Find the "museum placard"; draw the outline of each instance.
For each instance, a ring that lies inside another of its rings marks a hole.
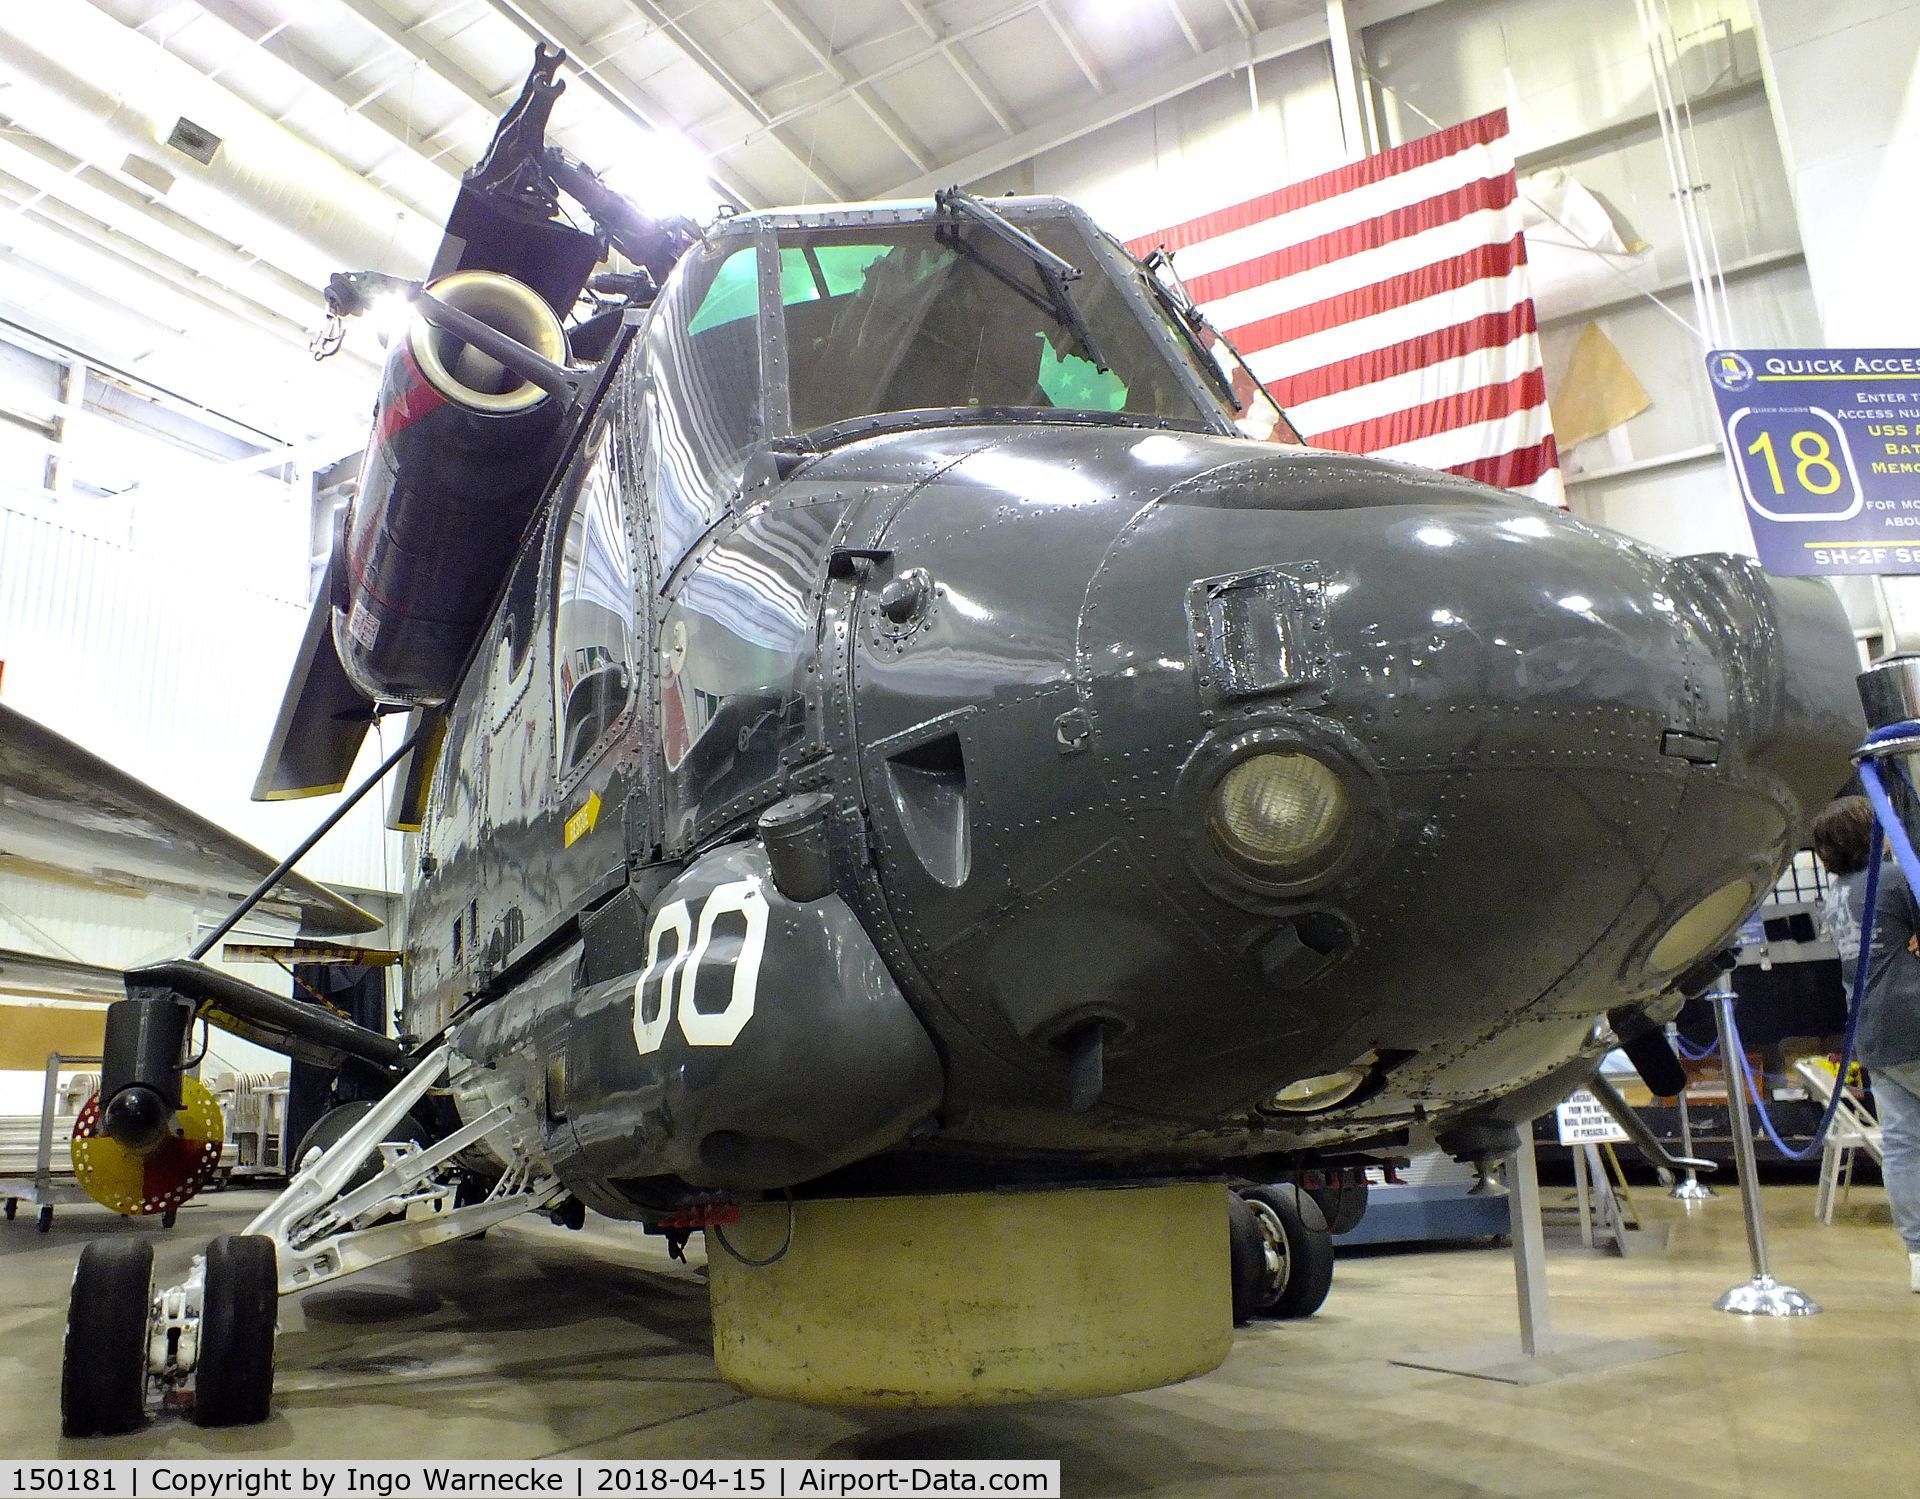
[[[1920,572],[1920,349],[1724,349],[1711,352],[1706,359],[1727,447],[1763,566],[1781,575]]]
[[[1630,1137],[1590,1090],[1583,1088],[1574,1092],[1555,1109],[1558,1140],[1562,1146],[1607,1143],[1627,1143]]]

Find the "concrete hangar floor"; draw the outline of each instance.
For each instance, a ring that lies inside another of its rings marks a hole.
[[[576,1233],[526,1220],[284,1302],[275,1415],[262,1427],[210,1431],[169,1419],[129,1437],[65,1444],[58,1437],[58,1384],[67,1289],[80,1242],[99,1233],[153,1233],[164,1278],[214,1233],[237,1231],[262,1199],[237,1191],[189,1205],[173,1233],[93,1209],[63,1209],[47,1236],[23,1220],[0,1229],[0,1457],[1059,1457],[1067,1494],[1460,1499],[1471,1497],[1911,1495],[1920,1481],[1920,1312],[1877,1191],[1856,1191],[1847,1216],[1825,1229],[1812,1220],[1810,1187],[1765,1193],[1776,1268],[1826,1307],[1815,1319],[1753,1320],[1712,1312],[1712,1299],[1746,1274],[1739,1201],[1730,1189],[1690,1215],[1652,1190],[1635,1195],[1643,1215],[1672,1225],[1668,1253],[1625,1260],[1557,1244],[1548,1257],[1556,1331],[1670,1341],[1684,1351],[1657,1361],[1525,1388],[1396,1366],[1392,1357],[1477,1342],[1515,1327],[1511,1256],[1501,1248],[1342,1256],[1328,1305],[1312,1320],[1243,1328],[1225,1366],[1201,1380],[1143,1395],[983,1412],[845,1413],[747,1398],[715,1373],[697,1238],[686,1267],[670,1261],[657,1241],[605,1224]]]

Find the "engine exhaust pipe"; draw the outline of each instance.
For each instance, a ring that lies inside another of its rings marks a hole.
[[[472,270],[448,276],[430,286],[416,303],[416,313],[407,330],[408,347],[428,384],[447,400],[472,411],[503,415],[531,409],[553,393],[556,380],[564,387],[568,344],[562,325],[547,302],[524,283],[499,273]],[[539,363],[518,356],[503,340],[510,340],[538,357]],[[504,337],[488,339],[487,331]]]
[[[472,270],[444,277],[413,297],[414,314],[389,356],[358,494],[343,528],[344,554],[335,557],[334,644],[347,678],[366,701],[426,706],[446,701],[540,500],[575,407],[567,337],[555,310],[528,285],[500,273]]]

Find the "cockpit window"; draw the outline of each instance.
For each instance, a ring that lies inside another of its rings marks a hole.
[[[1245,435],[1278,445],[1304,446],[1302,438],[1266,388],[1256,382],[1250,369],[1227,341],[1208,325],[1195,326],[1176,309],[1192,305],[1184,286],[1171,269],[1171,261],[1153,257],[1139,275],[1158,318],[1173,338],[1186,348],[1223,395],[1230,394],[1237,427]]]
[[[701,335],[721,326],[754,316],[758,313],[758,272],[755,252],[751,247],[733,252],[722,261],[711,283],[688,324],[688,335]]]
[[[779,237],[794,430],[801,433],[852,418],[896,411],[985,407],[1069,409],[1201,423],[1205,416],[1093,248],[1067,220],[1042,220],[1021,226],[1084,273],[1070,291],[1095,349],[1056,304],[1033,261],[977,224],[947,222],[826,230],[784,230]]]
[[[645,455],[645,482],[656,553],[669,571],[723,512],[739,486],[750,452],[766,437],[756,249],[736,245],[691,254],[670,281],[649,323],[646,400],[651,436]]]
[[[635,636],[634,564],[627,533],[624,497],[608,437],[611,427],[605,424],[590,442],[579,490],[565,521],[556,582],[554,667],[559,763],[565,778],[592,758],[629,703],[634,683],[633,643]]]

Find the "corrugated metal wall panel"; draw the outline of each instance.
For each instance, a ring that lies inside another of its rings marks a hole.
[[[154,893],[143,896],[64,885],[0,871],[0,947],[43,953],[116,968],[131,968],[183,955],[206,930],[215,913],[196,910],[190,902]],[[287,1066],[285,1057],[217,1029],[207,1036],[208,1055],[200,1076],[204,1078],[226,1070],[279,1070]],[[28,1113],[38,1109],[41,1073],[0,1072],[0,1115]],[[283,995],[293,993],[290,974],[274,963],[226,962],[222,945],[208,959],[250,983]],[[294,924],[262,913],[248,917],[229,941],[287,941],[295,935]],[[356,940],[375,947],[389,945],[388,933],[377,932]],[[392,979],[390,992],[397,997],[398,979]]]
[[[283,489],[244,526],[235,526],[233,498],[170,499],[140,550],[65,526],[51,506],[37,513],[0,504],[0,645],[5,701],[274,854],[286,853],[327,812],[328,801],[260,805],[247,799],[305,623],[306,605],[269,588],[304,585],[308,517]],[[329,836],[302,867],[314,877],[359,889],[396,891],[403,866],[401,840],[381,827],[382,807],[377,793]],[[372,770],[381,753],[371,735],[358,774]]]

